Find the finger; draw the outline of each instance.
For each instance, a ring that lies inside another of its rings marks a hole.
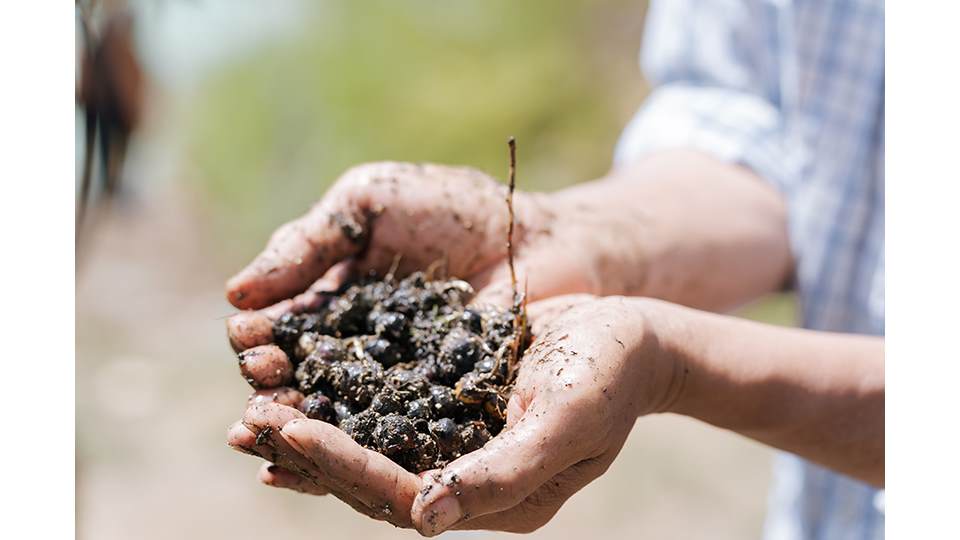
[[[459,523],[465,516],[476,517],[502,511],[515,506],[536,491],[543,483],[580,460],[582,435],[563,429],[564,421],[561,415],[541,410],[533,403],[522,418],[512,429],[502,432],[483,447],[452,462],[437,475],[426,476],[424,488],[414,502],[412,513],[414,526],[425,536],[434,536]]]
[[[290,407],[297,408],[304,399],[304,395],[299,391],[293,388],[284,386],[285,387],[267,388],[255,391],[248,399],[247,407],[257,403],[273,402]]]
[[[334,426],[316,420],[295,420],[286,424],[280,434],[292,447],[299,450],[318,469],[323,472],[323,477],[331,485],[348,492],[366,506],[383,514],[383,518],[399,526],[410,527],[410,507],[421,485],[420,478],[405,470],[382,454],[361,447],[345,433]]]
[[[259,311],[245,311],[236,314],[227,319],[227,332],[230,343],[235,352],[238,352],[258,346],[265,345],[273,342],[273,321]]]
[[[457,524],[454,528],[460,530],[495,530],[516,533],[530,533],[545,525],[560,509],[567,499],[605,472],[609,464],[605,459],[590,459],[581,462],[570,468],[563,471],[546,482],[542,486],[516,506],[502,511],[469,519]]]
[[[231,425],[228,429],[227,436],[227,444],[233,449],[239,452],[261,458],[271,462],[286,459],[277,452],[269,443],[268,437],[261,437],[262,430],[245,425],[243,419]],[[293,465],[287,468],[291,470],[296,470]]]
[[[513,292],[509,280],[503,281],[491,282],[489,275],[482,275],[474,279],[468,280],[477,292],[470,301],[470,306],[479,306],[490,305],[505,308],[511,307],[513,303]],[[522,284],[519,289],[522,290]]]
[[[554,297],[538,301],[528,304],[527,309],[528,318],[531,322],[531,329],[534,336],[541,335],[547,326],[572,308],[596,298],[595,296],[588,294],[571,294],[567,295]]]
[[[228,428],[227,435],[227,444],[233,449],[239,452],[259,457],[259,454],[254,450],[256,435],[245,426],[243,425],[242,421],[237,421]]]
[[[511,394],[507,404],[505,425],[504,426],[504,430],[510,430],[522,417],[527,405],[524,401],[524,398],[521,393],[516,391]]]
[[[323,472],[319,470],[304,456],[292,447],[279,435],[283,426],[290,421],[305,418],[299,411],[273,403],[262,403],[250,407],[245,414],[243,420],[234,426],[228,434],[228,439],[232,447],[244,452],[260,456],[267,460],[278,464],[290,471],[294,471],[306,481],[315,485],[320,489],[326,490],[359,512],[369,517],[381,520],[390,518],[381,511],[373,509],[364,504],[348,492],[331,485],[324,477]]]
[[[305,479],[301,476],[278,465],[270,463],[264,463],[258,471],[258,479],[266,485],[274,487],[289,489],[302,493],[321,496],[329,494],[329,490],[323,487],[317,485]]]
[[[334,265],[320,278],[311,285],[307,290],[302,293],[261,310],[264,315],[274,321],[286,313],[300,313],[318,309],[326,305],[332,294],[352,277],[354,270],[354,262],[350,260],[345,260]]]
[[[552,249],[547,254],[540,250],[529,251],[517,256],[514,266],[517,276],[517,292],[527,291],[527,302],[534,302],[555,296],[591,291],[595,287],[580,277],[583,273],[569,270],[582,264],[575,253]],[[480,273],[471,280],[471,284],[479,291],[473,301],[476,305],[486,303],[504,306],[512,306],[513,289],[509,266],[506,262],[495,265]]]
[[[286,313],[299,313],[318,309],[324,306],[330,297],[330,293],[339,289],[349,278],[352,272],[352,265],[350,261],[342,261],[332,267],[306,291],[292,298],[284,300],[257,311],[244,311],[236,314],[227,319],[227,332],[231,345],[236,352],[274,342],[273,323]]]
[[[259,447],[263,447],[269,450],[268,455],[263,456],[270,461],[277,462],[276,455],[277,451],[282,451],[286,454],[296,454],[296,451],[289,447],[282,439],[272,437],[279,432],[286,423],[292,420],[306,418],[304,414],[297,409],[272,402],[258,402],[250,405],[244,413],[241,421],[242,425],[254,435],[255,440],[251,448],[255,450]],[[279,445],[272,444],[279,441]]]
[[[361,251],[369,228],[368,218],[348,189],[335,189],[305,215],[278,228],[271,237],[264,251],[245,268],[229,280],[226,287],[228,300],[235,306],[242,309],[259,309],[303,291],[309,285],[336,263]]]
[[[291,447],[279,434],[284,425],[291,420],[306,418],[299,410],[275,403],[257,403],[250,406],[244,413],[242,423],[255,437],[254,444],[249,448],[269,461],[279,464],[290,470],[295,471],[314,483],[326,485],[325,480],[305,457],[301,455],[299,451]]]
[[[293,381],[293,366],[285,352],[275,345],[261,345],[239,353],[238,358],[241,373],[247,382],[256,389],[280,387]]]
[[[269,461],[282,465],[286,469],[294,471],[305,479],[330,491],[356,508],[358,501],[355,496],[331,483],[324,470],[319,468],[298,448],[290,444],[280,433],[287,423],[306,418],[300,411],[274,403],[260,403],[252,406],[245,412],[242,423],[255,437],[251,449]]]

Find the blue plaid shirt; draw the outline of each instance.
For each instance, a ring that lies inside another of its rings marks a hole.
[[[796,284],[805,328],[884,335],[884,6],[882,0],[655,0],[649,11],[641,63],[655,89],[626,129],[616,150],[615,163],[622,164],[659,148],[693,148],[748,167],[778,187],[787,201],[790,237],[796,261]],[[785,453],[778,456],[764,535],[769,539],[872,539],[884,536],[883,492]]]

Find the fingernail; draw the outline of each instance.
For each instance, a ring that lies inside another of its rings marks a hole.
[[[430,505],[424,512],[424,532],[431,535],[435,535],[443,532],[458,522],[462,517],[462,510],[459,502],[456,497],[448,495],[439,499]]]
[[[300,435],[300,427],[303,422],[299,419],[293,419],[286,423],[281,429],[280,434],[284,441],[297,452],[305,455],[307,454],[297,439]]]

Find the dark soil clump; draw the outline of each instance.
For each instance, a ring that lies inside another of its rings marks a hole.
[[[468,283],[458,280],[429,280],[424,273],[416,273],[402,280],[370,278],[344,287],[332,294],[325,308],[313,312],[282,316],[274,325],[274,340],[287,354],[294,365],[297,387],[306,396],[299,408],[309,417],[334,424],[362,445],[384,454],[413,473],[441,467],[451,460],[479,448],[502,430],[512,384],[511,359],[521,357],[527,339],[516,340],[514,312],[493,306],[466,307],[473,292]],[[529,336],[528,328],[520,328],[520,336]]]

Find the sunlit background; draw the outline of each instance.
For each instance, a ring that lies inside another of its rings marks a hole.
[[[605,174],[618,134],[647,92],[636,63],[646,3],[622,0],[534,1],[325,1],[145,0],[128,2],[134,18],[135,51],[145,73],[144,113],[122,167],[122,187],[114,201],[92,203],[79,238],[77,269],[77,534],[84,538],[315,538],[415,536],[367,519],[331,497],[316,498],[264,487],[253,478],[259,462],[224,446],[225,428],[241,414],[248,392],[224,335],[224,318],[233,312],[223,296],[223,281],[256,253],[274,227],[307,209],[348,165],[386,159],[473,165],[502,179],[506,167],[504,139],[515,134],[519,142],[519,186],[528,190],[552,190]],[[542,538],[748,538],[760,536],[772,453],[757,444],[685,419],[667,416],[641,419],[610,472],[571,499],[552,522],[533,535]],[[750,308],[745,315],[786,324],[793,320],[790,299],[778,298]],[[77,108],[77,177],[80,182],[84,144],[83,113]],[[122,2],[100,2],[88,14],[93,22]],[[454,533],[481,539],[491,533]]]

